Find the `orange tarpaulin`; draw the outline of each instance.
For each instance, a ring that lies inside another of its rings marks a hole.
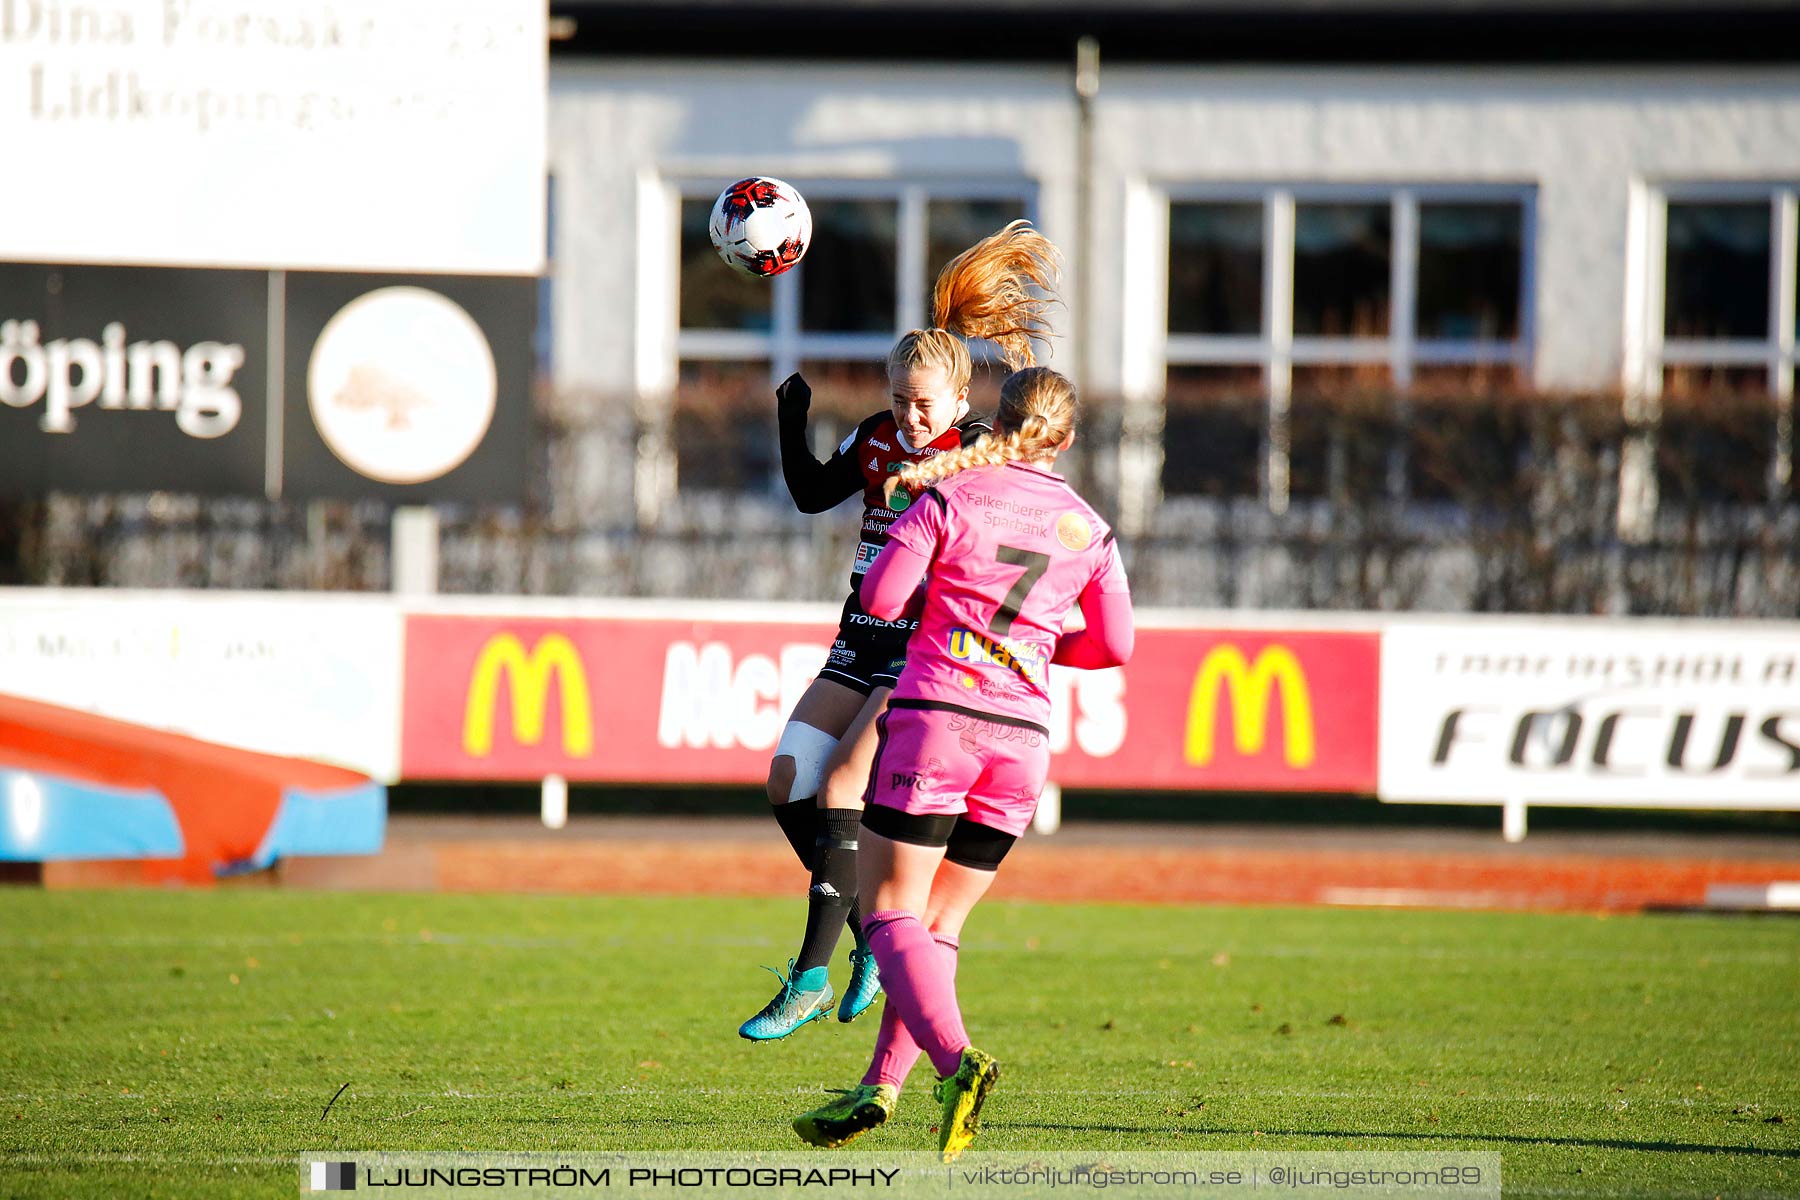
[[[310,761],[247,751],[40,702],[0,694],[0,802],[10,818],[0,824],[0,858],[19,860],[144,858],[137,875],[143,881],[209,881],[221,875],[268,865],[280,856],[299,853],[369,853],[379,849],[385,816],[385,789],[360,773]],[[167,840],[158,831],[159,804],[165,807],[180,837]]]

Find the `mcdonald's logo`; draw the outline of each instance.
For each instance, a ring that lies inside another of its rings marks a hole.
[[[536,745],[543,740],[553,674],[559,687],[564,751],[568,757],[586,757],[593,752],[593,734],[590,695],[585,667],[573,643],[561,633],[544,634],[528,653],[516,634],[502,633],[490,638],[479,653],[469,683],[464,720],[463,749],[471,757],[486,757],[492,754],[499,682],[503,674],[509,679],[513,740],[520,745]]]
[[[1250,756],[1261,752],[1266,742],[1267,721],[1274,693],[1278,688],[1284,732],[1284,760],[1290,768],[1307,768],[1315,762],[1316,754],[1312,702],[1303,669],[1293,652],[1285,646],[1271,645],[1259,652],[1252,664],[1235,644],[1220,644],[1209,651],[1198,670],[1190,697],[1184,756],[1190,765],[1210,764],[1215,755],[1214,734],[1220,693],[1229,693],[1234,745],[1238,755]]]

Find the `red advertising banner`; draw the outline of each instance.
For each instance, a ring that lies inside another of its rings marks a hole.
[[[1125,668],[1127,733],[1115,757],[1060,762],[1053,776],[1065,785],[1217,790],[1373,793],[1377,776],[1379,635],[1373,632],[1149,629],[1140,631],[1132,662]]]
[[[433,616],[407,617],[401,774],[407,779],[534,780],[554,772],[574,781],[760,784],[788,713],[823,663],[832,627],[781,622]],[[1139,631],[1135,660],[1121,671],[1052,671],[1054,780],[1069,787],[1373,792],[1376,774],[1379,637],[1373,633],[1145,629]]]

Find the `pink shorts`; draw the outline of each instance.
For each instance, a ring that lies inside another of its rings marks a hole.
[[[924,702],[892,701],[878,720],[879,741],[864,801],[914,815],[963,815],[980,824],[1018,837],[1029,825],[1047,777],[1050,751],[1048,734],[1040,726],[940,704],[927,708],[912,706]]]

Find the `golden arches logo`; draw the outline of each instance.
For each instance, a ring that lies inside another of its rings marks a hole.
[[[1234,746],[1239,755],[1259,754],[1265,744],[1272,690],[1279,688],[1284,735],[1284,759],[1291,768],[1306,768],[1316,760],[1316,746],[1311,699],[1302,667],[1292,651],[1278,644],[1264,648],[1252,663],[1236,645],[1221,644],[1209,652],[1200,666],[1190,698],[1184,757],[1190,765],[1204,765],[1214,760],[1214,730],[1221,691],[1230,695]]]
[[[570,757],[586,757],[594,751],[590,694],[586,672],[578,651],[565,634],[545,634],[528,653],[519,637],[509,632],[491,637],[478,656],[469,684],[464,720],[463,749],[470,757],[485,757],[492,754],[499,682],[503,673],[509,680],[513,738],[519,745],[537,745],[544,738],[552,674],[559,686],[564,752]]]

